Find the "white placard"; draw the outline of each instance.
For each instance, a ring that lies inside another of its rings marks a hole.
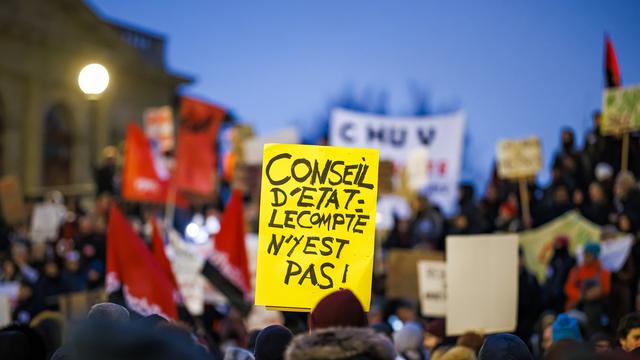
[[[460,335],[468,331],[472,331],[484,334],[514,331],[516,327],[518,294],[518,236],[514,234],[499,235],[448,236],[446,240],[446,251],[447,307],[446,328],[448,336]]]
[[[420,191],[427,195],[429,199],[440,206],[444,212],[451,214],[455,209],[462,162],[465,117],[462,111],[448,114],[422,117],[398,117],[384,116],[355,112],[342,109],[335,109],[332,113],[329,134],[329,145],[362,148],[377,148],[380,152],[380,160],[391,160],[402,166],[406,165],[409,152],[417,148],[424,147],[428,149],[428,159],[425,165],[428,175],[427,186]]]
[[[446,317],[446,261],[440,261],[422,260],[417,263],[418,284],[421,309],[422,316],[435,317]]]
[[[31,227],[30,234],[31,240],[35,242],[54,241],[58,241],[58,232],[66,213],[66,208],[62,205],[51,203],[42,203],[34,206],[31,222]]]

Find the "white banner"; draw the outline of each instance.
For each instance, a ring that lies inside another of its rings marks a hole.
[[[393,117],[354,112],[342,109],[335,109],[332,113],[329,136],[330,145],[349,147],[376,148],[380,150],[380,160],[391,160],[401,165],[406,165],[409,153],[416,148],[426,147],[428,151],[428,161],[424,165],[429,173],[426,187],[423,191],[447,213],[452,213],[455,209],[457,197],[457,190],[460,178],[463,147],[464,125],[464,114],[459,112],[443,115],[419,117]]]
[[[446,261],[440,261],[422,260],[417,263],[418,284],[420,297],[421,310],[422,316],[433,317],[446,317]]]

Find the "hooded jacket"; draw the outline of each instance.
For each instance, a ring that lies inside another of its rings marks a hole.
[[[365,328],[342,327],[338,328],[329,328],[315,331],[309,334],[297,335],[287,350],[285,360],[323,360],[327,359],[338,360],[393,360],[397,356],[393,345],[390,340],[383,335],[375,333],[373,330]]]

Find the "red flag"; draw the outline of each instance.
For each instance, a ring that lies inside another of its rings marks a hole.
[[[224,276],[247,295],[251,293],[251,285],[245,243],[244,215],[242,193],[238,190],[233,190],[222,217],[220,231],[215,237],[213,262]]]
[[[156,219],[152,218],[151,222],[152,228],[152,232],[151,236],[152,242],[152,253],[155,258],[163,269],[165,273],[168,277],[176,290],[179,288],[173,270],[169,261],[165,253],[165,249],[163,240]]]
[[[122,184],[122,195],[127,200],[158,203],[166,203],[169,191],[169,175],[168,171],[153,154],[152,146],[146,137],[142,129],[134,123],[130,123],[127,128],[125,147],[124,164]]]
[[[225,115],[225,110],[217,106],[202,101],[187,97],[181,97],[180,113],[181,121],[179,128],[176,155],[176,164],[175,181],[178,189],[203,194],[210,194],[213,190],[216,159],[214,146],[219,127]]]
[[[124,216],[116,206],[112,205],[109,216],[109,222],[107,232],[107,270],[106,285],[107,293],[112,293],[122,287],[126,306],[144,316],[158,314],[170,319],[177,319],[177,310],[174,296],[176,289],[164,272],[163,268],[154,257],[142,240],[133,230]]]
[[[613,45],[609,36],[605,34],[605,67],[606,87],[619,87],[621,84],[621,77],[616,54]]]

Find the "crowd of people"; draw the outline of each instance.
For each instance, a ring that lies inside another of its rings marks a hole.
[[[594,114],[594,128],[586,135],[582,148],[577,147],[572,129],[562,129],[560,147],[553,159],[549,186],[541,187],[531,178],[528,184],[531,217],[524,216],[518,184],[501,179],[494,173],[482,196],[477,197],[471,184],[460,186],[458,210],[453,216],[447,216],[425,196],[417,195],[398,206],[378,205],[389,210],[390,221],[381,242],[383,251],[394,248],[444,250],[446,235],[521,231],[541,226],[570,211],[575,211],[604,229],[633,235],[635,244],[620,271],[610,273],[599,260],[601,250],[600,239],[594,239],[585,245],[583,259],[579,262],[570,250],[571,239],[566,236],[557,236],[545,279],[541,283],[527,268],[522,258],[519,265],[518,318],[514,334],[490,335],[470,333],[454,338],[446,336],[444,319],[423,318],[414,299],[394,299],[386,297],[383,277],[375,276],[372,309],[366,314],[357,299],[349,291],[339,291],[322,300],[310,314],[286,313],[278,324],[260,330],[247,329],[241,317],[231,309],[208,304],[204,315],[190,323],[170,323],[158,316],[141,317],[111,303],[96,305],[85,321],[69,330],[61,317],[60,296],[66,294],[103,288],[105,275],[105,236],[108,210],[112,201],[118,201],[115,163],[110,158],[97,173],[98,195],[90,211],[77,199],[65,199],[53,192],[39,202],[58,206],[61,210],[59,234],[53,239],[35,242],[27,222],[9,225],[0,220],[0,293],[17,292],[17,300],[11,304],[13,324],[0,331],[0,355],[10,350],[16,359],[70,359],[99,358],[111,359],[115,352],[144,359],[147,353],[157,355],[152,358],[299,359],[549,359],[618,358],[640,346],[640,322],[638,288],[640,277],[640,247],[636,237],[640,224],[640,192],[636,178],[640,169],[640,139],[631,133],[628,169],[621,169],[621,139],[602,136],[599,131],[600,115]],[[150,238],[149,218],[158,209],[123,204],[137,231],[146,239]]]

